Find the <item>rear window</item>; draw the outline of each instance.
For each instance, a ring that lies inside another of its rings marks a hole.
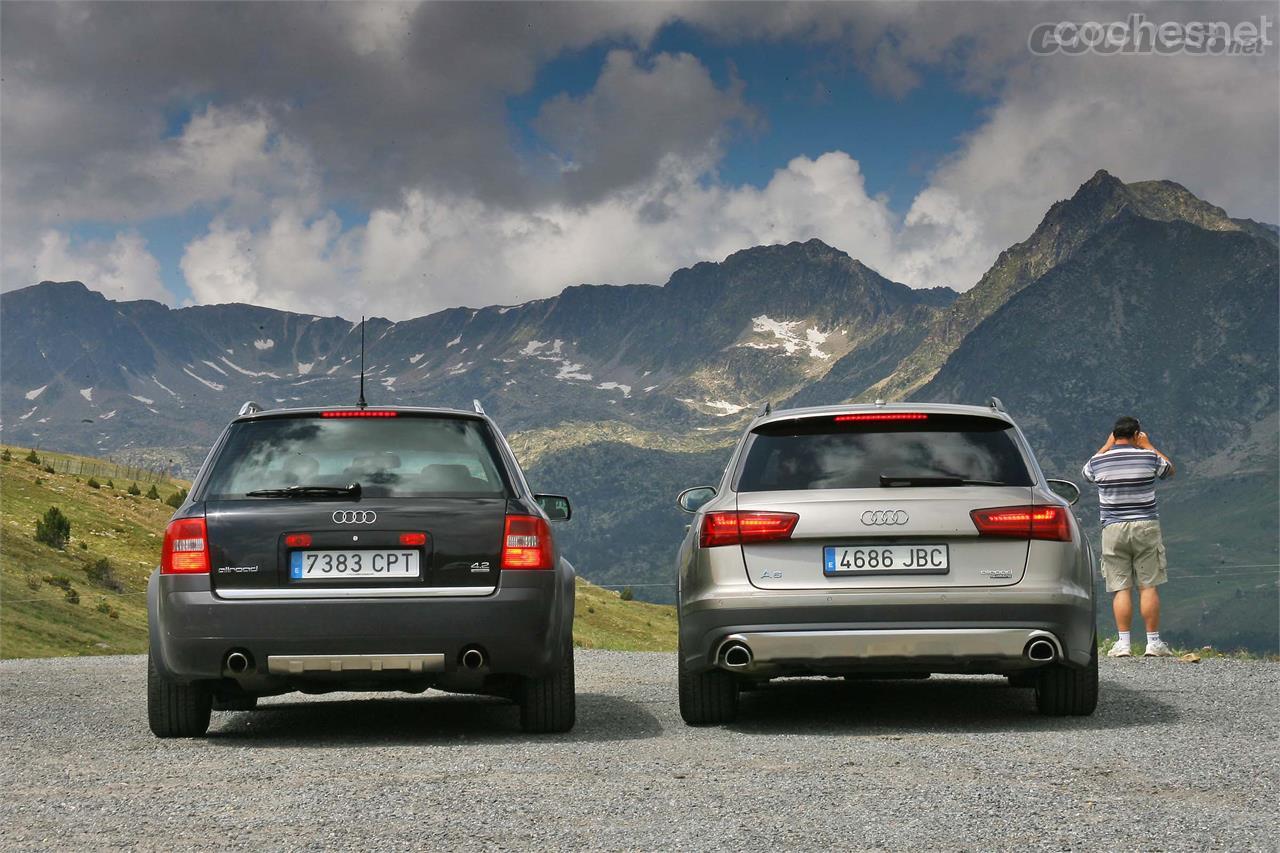
[[[935,481],[956,480],[1019,486],[1031,486],[1031,476],[1005,421],[982,417],[929,414],[924,421],[839,423],[832,416],[766,424],[752,435],[736,486],[739,492],[829,489],[880,488],[882,476],[903,480]]]
[[[365,497],[471,496],[496,497],[508,494],[491,435],[483,422],[471,419],[398,415],[393,418],[361,419],[309,417],[271,418],[235,423],[211,472],[204,498],[209,500],[242,498],[252,491],[300,486],[345,486],[358,482]]]

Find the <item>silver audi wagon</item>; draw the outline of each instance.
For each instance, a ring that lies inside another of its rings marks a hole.
[[[1080,493],[1073,483],[1045,478],[1024,436],[994,397],[988,407],[907,403],[768,410],[755,419],[740,440],[718,485],[690,488],[678,496],[680,508],[695,515],[679,551],[679,696],[682,716],[688,724],[722,723],[736,717],[740,688],[778,676],[925,677],[932,672],[1004,674],[1013,686],[1034,688],[1038,710],[1049,715],[1088,715],[1097,707],[1098,679],[1091,549],[1070,509]]]

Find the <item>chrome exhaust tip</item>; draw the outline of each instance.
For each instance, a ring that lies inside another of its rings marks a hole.
[[[1038,638],[1029,643],[1026,650],[1026,655],[1029,660],[1041,663],[1051,662],[1055,660],[1057,656],[1057,651],[1055,645],[1047,639],[1042,638]]]
[[[744,669],[750,666],[753,660],[753,656],[749,647],[739,641],[728,646],[721,655],[725,667],[732,669]]]
[[[225,663],[226,669],[233,674],[242,674],[248,670],[250,666],[250,661],[245,653],[238,651],[233,651],[227,655]]]
[[[461,662],[464,667],[469,670],[476,670],[485,665],[486,661],[485,654],[479,649],[475,648],[471,648],[464,651],[461,656]]]

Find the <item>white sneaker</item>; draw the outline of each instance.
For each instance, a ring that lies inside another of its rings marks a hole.
[[[1130,645],[1117,642],[1107,653],[1108,657],[1113,658],[1132,657]]]
[[[1144,654],[1145,657],[1174,657],[1176,653],[1162,640],[1158,640],[1147,644]]]

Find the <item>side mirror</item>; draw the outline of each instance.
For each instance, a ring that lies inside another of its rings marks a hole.
[[[1069,505],[1075,505],[1081,496],[1081,492],[1078,486],[1071,481],[1059,479],[1047,479],[1047,483],[1051,491],[1068,501]]]
[[[714,498],[717,494],[717,490],[710,486],[700,486],[684,490],[677,496],[677,504],[680,509],[688,513],[695,513],[703,506]]]
[[[565,496],[544,494],[537,494],[533,497],[552,522],[569,520],[573,516],[569,499]]]

